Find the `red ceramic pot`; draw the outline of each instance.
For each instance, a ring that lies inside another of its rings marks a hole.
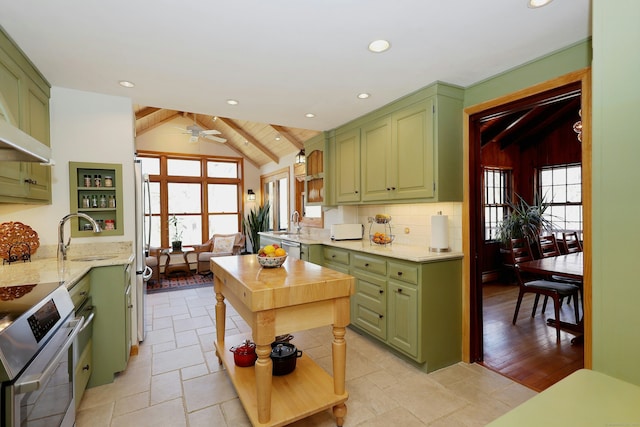
[[[255,343],[248,340],[246,340],[239,346],[234,346],[229,349],[234,355],[234,362],[236,366],[242,367],[246,367],[253,366],[257,359],[257,355],[255,351]]]

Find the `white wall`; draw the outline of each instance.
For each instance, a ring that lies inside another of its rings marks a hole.
[[[52,205],[40,205],[0,204],[0,222],[11,221],[19,221],[29,225],[38,233],[41,245],[55,245],[57,240],[57,226],[60,219],[70,212],[69,177],[69,161],[116,163],[123,165],[124,199],[122,204],[124,212],[124,236],[91,237],[73,238],[74,243],[133,241],[135,237],[134,208],[134,187],[127,183],[133,183],[133,135],[132,104],[129,98],[109,96],[57,87],[51,89],[50,111],[52,156],[56,164],[52,168]]]

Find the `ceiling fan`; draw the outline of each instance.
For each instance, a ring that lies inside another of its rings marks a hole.
[[[206,130],[199,126],[195,121],[195,116],[194,118],[194,124],[186,127],[186,129],[178,128],[182,130],[182,133],[190,135],[189,141],[194,143],[199,141],[200,138],[217,142],[221,143],[225,143],[227,140],[224,138],[215,135],[219,135],[222,133],[220,131],[213,129],[208,129]]]
[[[221,132],[217,130],[213,129],[209,130],[205,130],[196,124],[187,126],[186,130],[182,131],[186,134],[190,134],[189,142],[198,142],[199,138],[201,138],[221,143],[225,143],[227,140],[224,138],[216,136],[221,134]]]

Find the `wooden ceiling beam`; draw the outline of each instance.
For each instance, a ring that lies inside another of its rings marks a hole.
[[[220,117],[217,119],[221,121],[242,137],[247,141],[255,146],[259,150],[275,162],[278,163],[280,159],[264,145],[243,129],[236,123],[232,119]]]
[[[135,114],[135,119],[138,120],[143,118],[160,110],[162,108],[152,107],[145,107],[136,113]]]
[[[270,124],[271,129],[272,128],[277,132],[295,147],[296,147],[296,149],[300,150],[304,149],[304,145],[303,143],[299,141],[292,135],[290,133],[285,127],[278,125]]]
[[[163,124],[172,120],[181,114],[181,112],[175,111],[170,115],[164,119],[160,121],[155,123],[147,128],[139,132],[140,133],[136,132],[136,136],[139,136]]]

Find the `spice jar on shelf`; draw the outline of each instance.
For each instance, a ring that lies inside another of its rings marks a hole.
[[[110,176],[106,175],[104,178],[104,186],[107,187],[113,187],[113,180],[112,176]]]

